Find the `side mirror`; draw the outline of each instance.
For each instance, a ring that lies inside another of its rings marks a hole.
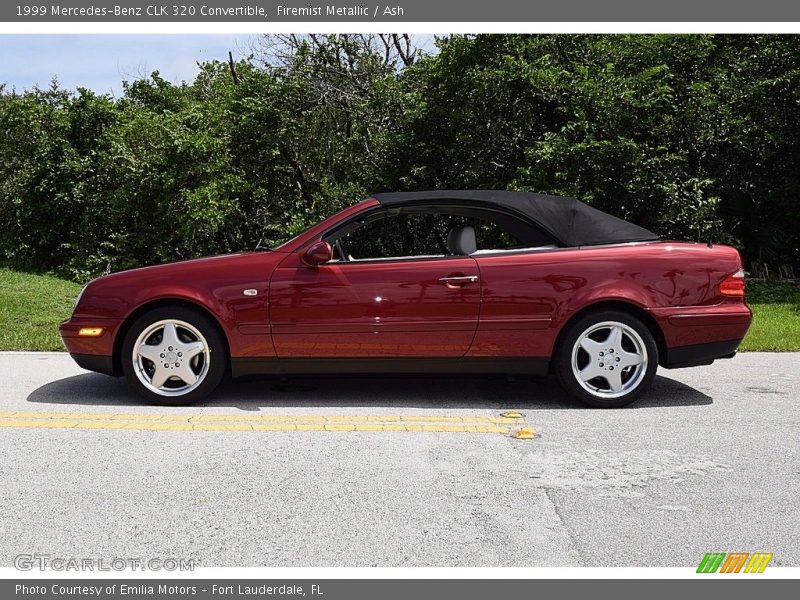
[[[332,246],[327,242],[323,241],[319,241],[312,244],[305,252],[302,259],[307,266],[317,267],[332,260],[333,256],[333,251]]]

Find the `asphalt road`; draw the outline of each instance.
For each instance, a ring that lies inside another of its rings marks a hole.
[[[800,566],[800,354],[744,354],[708,367],[660,372],[650,396],[625,410],[593,410],[571,401],[551,382],[495,377],[339,377],[230,383],[202,406],[167,409],[145,405],[129,392],[124,381],[84,372],[64,354],[0,353],[0,566],[11,566],[16,554],[40,552],[63,557],[186,557],[210,566],[696,566],[706,551],[773,551],[773,565]],[[534,440],[514,439],[513,433],[524,427],[536,429]],[[522,419],[500,416],[509,409],[522,412]]]

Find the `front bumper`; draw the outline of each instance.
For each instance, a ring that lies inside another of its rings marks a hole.
[[[111,375],[117,375],[113,364],[114,340],[121,321],[114,319],[83,317],[74,316],[60,324],[59,333],[66,348],[78,365],[85,369]],[[82,336],[78,334],[82,328],[102,328],[102,333],[97,336]]]
[[[70,355],[77,364],[83,369],[111,376],[119,376],[120,374],[115,368],[112,356],[93,355],[85,354],[76,354],[70,353]]]

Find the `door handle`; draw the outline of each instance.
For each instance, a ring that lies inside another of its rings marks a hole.
[[[478,276],[474,275],[467,276],[453,275],[451,276],[442,277],[438,279],[439,282],[444,283],[448,285],[462,285],[470,283],[476,283],[478,280]]]

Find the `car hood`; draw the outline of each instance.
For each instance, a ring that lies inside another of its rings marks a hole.
[[[143,285],[153,285],[159,283],[183,283],[193,286],[205,279],[212,277],[221,280],[229,279],[233,280],[252,277],[268,278],[274,268],[286,255],[278,252],[268,251],[252,251],[199,258],[130,269],[109,274],[92,281],[89,286],[95,289],[132,282]]]
[[[188,269],[193,270],[198,267],[208,267],[226,265],[235,265],[244,258],[254,255],[264,256],[272,252],[266,251],[260,251],[258,252],[242,252],[217,255],[176,261],[154,265],[133,268],[115,272],[103,276],[103,278],[115,278],[131,276],[140,276],[150,274],[178,273]]]

